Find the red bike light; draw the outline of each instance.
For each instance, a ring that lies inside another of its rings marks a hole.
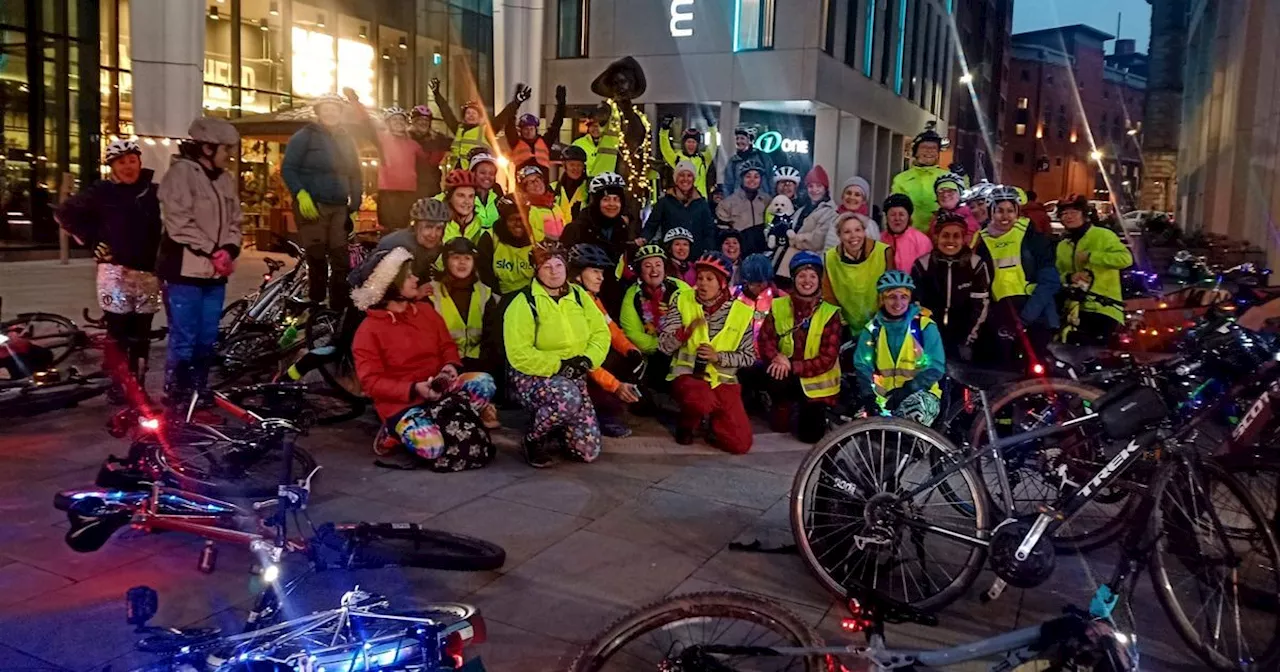
[[[158,418],[150,417],[143,417],[139,419],[139,425],[142,429],[153,432],[158,430],[160,426],[160,421]]]
[[[272,275],[268,273],[263,275],[263,280],[264,282],[268,282],[272,279]]]
[[[1033,364],[1032,370],[1035,375],[1044,375],[1045,369],[1043,365],[1039,363]]]

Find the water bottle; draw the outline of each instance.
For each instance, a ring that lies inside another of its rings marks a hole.
[[[708,365],[708,361],[704,358],[699,356],[695,358],[693,370],[693,376],[705,379]]]

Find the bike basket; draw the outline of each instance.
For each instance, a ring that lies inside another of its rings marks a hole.
[[[1145,428],[1165,418],[1168,414],[1168,410],[1161,396],[1155,389],[1135,383],[1117,387],[1103,395],[1094,405],[1100,417],[1104,432],[1110,439],[1123,439],[1132,437]]]

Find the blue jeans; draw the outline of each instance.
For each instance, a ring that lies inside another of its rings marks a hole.
[[[163,289],[169,330],[166,363],[165,381],[168,388],[176,384],[204,386],[218,334],[218,329],[226,291],[226,284],[203,285],[168,282]],[[190,381],[178,381],[179,372],[185,367],[190,367]]]

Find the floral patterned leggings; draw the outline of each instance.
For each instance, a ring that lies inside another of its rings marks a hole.
[[[420,404],[404,411],[399,417],[394,419],[393,434],[410,452],[428,462],[431,469],[438,471],[457,471],[482,467],[492,460],[496,451],[488,435],[480,423],[477,413],[490,402],[495,390],[494,378],[488,373],[465,373],[460,375],[456,391],[437,401]]]
[[[558,433],[562,434],[564,447],[575,457],[585,462],[595,461],[601,451],[601,436],[595,411],[590,398],[585,380],[573,380],[560,376],[544,377],[528,376],[510,368],[509,377],[514,391],[521,405],[532,413],[531,422],[526,434],[526,441],[533,442],[546,440]]]

